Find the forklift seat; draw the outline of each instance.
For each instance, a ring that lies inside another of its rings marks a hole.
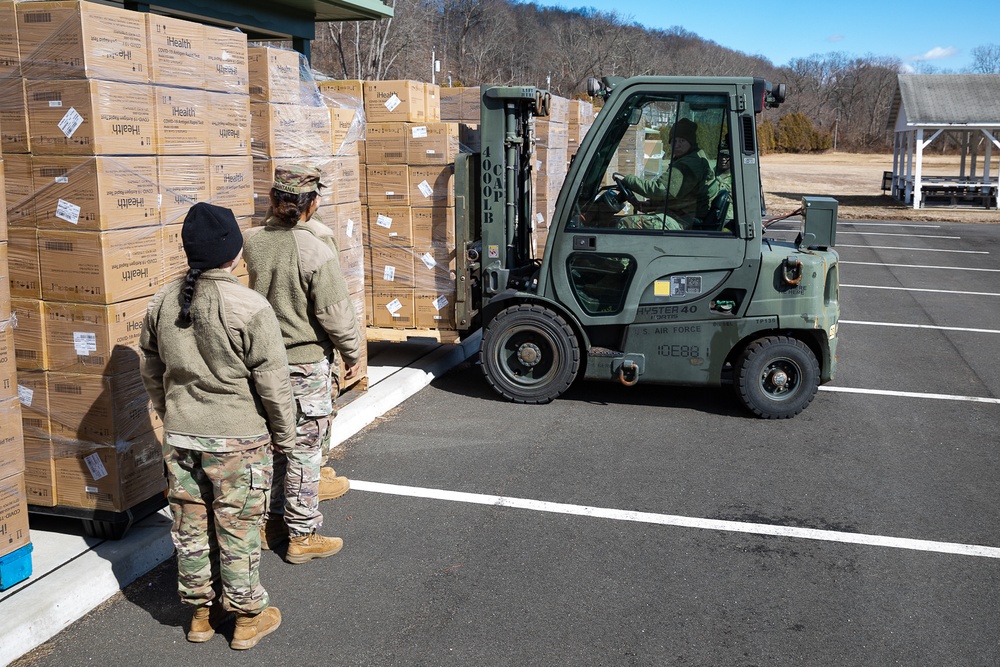
[[[719,193],[713,201],[708,213],[702,221],[694,225],[694,229],[706,231],[716,231],[721,230],[725,222],[725,217],[729,208],[731,195],[728,191],[723,189]]]

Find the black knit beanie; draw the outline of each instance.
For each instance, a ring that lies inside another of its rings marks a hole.
[[[204,270],[216,268],[234,259],[243,247],[243,236],[235,217],[230,209],[206,203],[198,203],[191,207],[184,220],[181,233],[183,245],[190,268]]]

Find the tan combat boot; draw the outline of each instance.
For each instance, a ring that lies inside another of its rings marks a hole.
[[[343,546],[343,539],[336,537],[327,537],[319,535],[314,532],[308,535],[296,536],[291,536],[286,553],[286,559],[288,563],[299,564],[304,563],[315,558],[323,558],[331,556],[339,552]]]
[[[209,641],[214,636],[217,627],[223,624],[229,617],[231,613],[223,608],[221,604],[217,603],[210,605],[201,605],[195,608],[187,638],[188,642],[200,643]]]
[[[281,623],[281,613],[277,607],[269,607],[255,615],[238,614],[233,638],[229,646],[233,649],[242,650],[249,649],[257,645],[263,637],[277,629]]]
[[[262,550],[272,550],[283,543],[288,540],[289,534],[287,526],[282,515],[276,518],[269,518],[265,520],[261,527],[261,546]]]
[[[323,501],[338,498],[346,494],[350,487],[349,481],[346,477],[340,476],[338,477],[334,469],[329,467],[322,467],[319,487],[319,500]]]

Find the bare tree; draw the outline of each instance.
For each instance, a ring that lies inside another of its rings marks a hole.
[[[972,49],[973,63],[970,69],[975,73],[982,73],[987,74],[996,73],[1000,73],[1000,44],[988,44],[986,45],[978,46]]]

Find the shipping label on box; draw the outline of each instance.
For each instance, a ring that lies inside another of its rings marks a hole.
[[[24,476],[21,472],[9,476],[0,478],[0,557],[9,554],[23,547],[29,543],[29,527]]]
[[[454,163],[459,150],[459,130],[458,123],[440,123],[414,124],[408,127],[406,135],[406,162],[410,165],[446,165]]]
[[[234,94],[249,95],[249,69],[247,39],[246,34],[238,30],[219,28],[211,26],[203,26],[205,43],[204,72],[206,89]]]
[[[87,443],[76,443],[75,449],[61,448],[58,440],[53,438],[53,446],[57,457],[55,461],[57,505],[61,506],[116,511],[123,511],[163,492],[167,486],[164,474],[161,442],[162,432],[154,431],[115,446],[99,446]]]
[[[254,212],[254,180],[253,161],[250,156],[235,156],[231,157],[214,157],[210,159],[210,202],[216,205],[230,208],[236,217],[252,216]]]
[[[23,429],[21,419],[21,410],[19,398],[15,397],[0,401],[0,479],[23,472],[24,466],[24,456]]]
[[[109,304],[151,295],[162,285],[160,272],[162,251],[160,229],[156,227],[143,227],[103,232],[40,230],[38,234],[43,299],[48,300]]]
[[[204,89],[206,81],[204,56],[205,52],[204,28],[200,23],[148,13],[145,14],[146,22],[150,81],[155,84]]]
[[[51,156],[41,155],[33,158],[33,179],[36,188],[35,203],[36,224],[39,228],[101,230],[154,225],[159,224],[157,172],[155,157],[119,157]]]
[[[211,195],[209,182],[210,160],[207,156],[162,156],[157,158],[160,216],[161,224],[166,225],[182,223],[189,210],[195,203],[208,201]]]
[[[428,290],[414,289],[415,326],[419,329],[446,329],[453,330],[457,328],[455,314],[455,290]]]
[[[379,165],[384,164],[406,164],[406,137],[409,125],[407,123],[395,122],[393,123],[372,123],[368,124],[365,137],[366,145],[366,158],[369,164]]]
[[[407,206],[383,206],[370,206],[368,210],[368,241],[370,245],[388,247],[396,246],[408,248],[414,246],[413,235],[413,223],[411,215],[411,208]]]
[[[371,263],[371,284],[377,290],[389,290],[414,287],[415,274],[414,257],[411,249],[394,247],[377,247],[373,246],[368,249]]]
[[[249,97],[245,95],[238,95],[216,92],[206,92],[210,112],[209,121],[208,150],[211,155],[234,155],[247,156],[251,154],[251,121]]]
[[[44,308],[47,335],[46,342],[49,369],[67,372],[113,375],[137,369],[139,360],[138,343],[149,297],[107,305],[46,302]]]
[[[407,80],[397,80],[393,81],[364,81],[364,99],[366,119],[370,123],[393,122],[426,122],[425,90],[422,82]]]
[[[4,155],[29,153],[30,149],[30,141],[28,127],[24,80],[19,77],[0,78],[0,146]]]
[[[157,85],[153,87],[155,98],[156,127],[158,139],[158,152],[163,155],[199,155],[208,153],[210,128],[209,117],[211,113],[208,101],[208,93],[200,90]]]
[[[16,322],[13,318],[9,317],[5,320],[0,320],[0,401],[11,399],[17,396],[17,373],[14,340],[14,330]]]
[[[339,251],[339,257],[341,270],[347,284],[349,293],[355,293],[364,290],[365,284],[365,254],[362,246],[352,248]]]
[[[156,128],[154,108],[153,88],[145,84],[133,84],[94,80],[29,80],[25,83],[31,147],[34,155],[150,155],[156,152]]]
[[[55,372],[47,372],[51,435],[66,442],[77,441],[111,445],[140,436],[159,427],[161,423],[150,402],[137,369],[116,375],[108,376]]]
[[[456,256],[454,248],[432,246],[413,248],[414,264],[414,287],[419,290],[434,291],[455,291],[456,279]]]
[[[249,94],[254,101],[292,104],[300,104],[300,54],[295,51],[270,47],[249,47],[248,52],[249,78]]]
[[[18,373],[16,388],[21,407],[21,417],[25,438],[47,438],[50,433],[49,407],[46,371],[22,371]]]
[[[432,207],[416,207],[412,208],[414,246],[443,246],[449,248],[455,248],[455,207],[441,206]]]
[[[15,361],[18,371],[45,370],[48,364],[44,345],[45,335],[44,315],[41,300],[11,298],[11,308],[13,315],[17,317],[17,325],[14,329]]]
[[[376,288],[373,292],[373,323],[375,327],[396,328],[410,329],[415,328],[413,289],[381,290]]]
[[[366,165],[367,193],[366,201],[368,206],[375,206],[389,204],[410,205],[410,195],[409,169],[406,165]]]
[[[91,2],[52,1],[48,2],[22,2],[17,5],[17,25],[21,56],[21,74],[26,78],[87,78],[144,83],[149,81],[148,68],[149,58],[145,14]]]
[[[34,196],[35,192],[32,173],[32,159],[31,155],[8,154],[3,157],[3,162],[7,221],[9,228],[35,226],[35,205]]]
[[[454,166],[449,164],[444,166],[425,166],[409,167],[408,179],[410,187],[409,194],[409,203],[414,206],[454,206],[455,201],[454,184]]]

